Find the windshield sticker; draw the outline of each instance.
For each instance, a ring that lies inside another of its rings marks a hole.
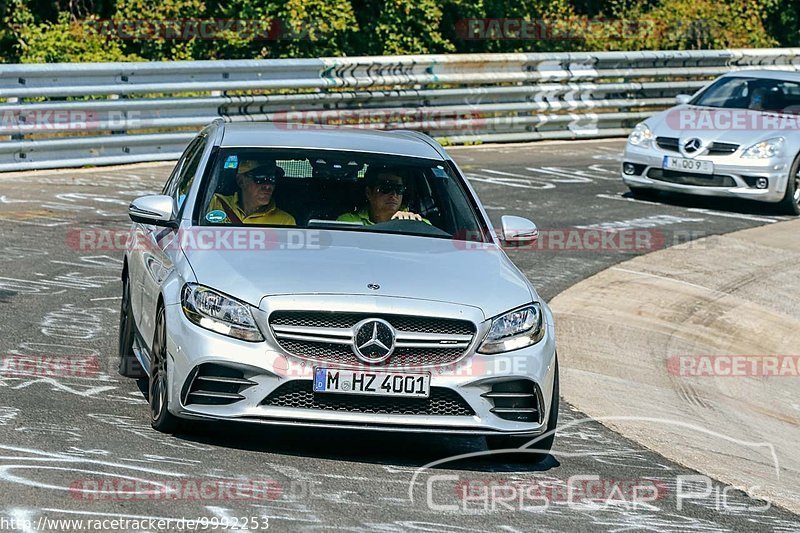
[[[224,164],[224,168],[227,169],[236,169],[238,166],[238,156],[236,155],[229,155]]]
[[[224,211],[220,210],[212,210],[206,214],[205,219],[210,222],[215,223],[221,222],[225,220],[227,216]]]

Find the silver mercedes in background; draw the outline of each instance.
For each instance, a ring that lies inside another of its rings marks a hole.
[[[148,379],[152,427],[170,433],[191,420],[221,420],[316,428],[343,428],[486,436],[490,448],[513,448],[533,441],[520,457],[541,461],[552,445],[558,414],[558,369],[552,312],[529,282],[507,257],[502,247],[531,245],[539,234],[533,222],[514,216],[502,216],[502,228],[496,232],[471,186],[443,148],[426,135],[410,131],[374,132],[367,130],[212,122],[189,144],[160,195],[136,198],[130,205],[131,230],[122,273],[123,292],[119,340],[120,374]],[[399,179],[377,192],[403,197],[401,212],[416,216],[372,224],[364,215],[365,183],[371,169],[390,169]],[[244,188],[264,184],[268,206],[242,220]]]
[[[635,197],[653,199],[661,190],[698,195],[741,198],[773,203],[784,213],[800,216],[800,72],[770,71],[738,71],[725,74],[692,96],[678,95],[677,100],[679,105],[650,117],[638,125],[628,138],[621,167],[622,179]]]

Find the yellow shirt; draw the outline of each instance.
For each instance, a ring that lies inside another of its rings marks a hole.
[[[206,220],[211,222],[228,224],[232,223],[226,212],[225,208],[232,212],[245,224],[286,225],[295,226],[296,222],[294,217],[288,213],[277,208],[274,200],[267,205],[247,216],[239,206],[238,197],[238,192],[230,196],[226,196],[219,194],[214,195],[209,205],[208,211],[206,215]]]

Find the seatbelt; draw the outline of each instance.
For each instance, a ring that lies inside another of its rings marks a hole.
[[[227,204],[224,200],[219,203],[221,203],[224,211],[231,222],[239,225],[243,225],[243,222]]]

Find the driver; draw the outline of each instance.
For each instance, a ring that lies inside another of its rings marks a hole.
[[[393,220],[414,220],[431,224],[420,215],[402,207],[403,196],[406,190],[403,179],[397,172],[387,168],[378,168],[370,167],[365,174],[366,184],[364,191],[369,204],[358,212],[343,214],[336,219],[339,221],[360,223],[366,226]]]
[[[288,213],[277,208],[273,198],[277,178],[284,175],[283,169],[277,166],[274,160],[258,165],[252,164],[242,165],[236,175],[236,182],[239,190],[229,197],[218,193],[214,195],[209,205],[209,209],[206,219],[211,220],[209,216],[215,212],[222,223],[245,224],[296,225],[294,217]]]

